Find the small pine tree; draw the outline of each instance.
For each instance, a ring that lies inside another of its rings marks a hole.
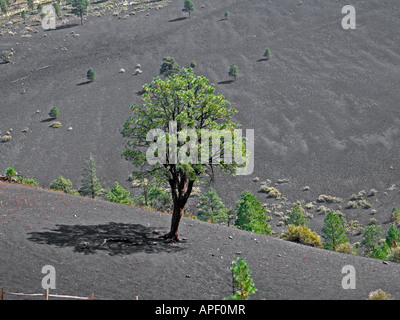
[[[8,4],[6,0],[0,0],[0,8],[2,13],[6,14],[8,11]]]
[[[81,25],[83,25],[83,16],[87,14],[88,12],[88,7],[90,3],[90,1],[88,0],[67,0],[67,3],[70,3],[72,6],[72,12],[76,15],[80,17],[81,21]]]
[[[210,188],[209,191],[204,194],[200,199],[198,214],[199,218],[204,221],[210,220],[217,222],[227,223],[228,217],[225,209],[225,205],[220,198],[214,188]]]
[[[371,225],[365,227],[363,238],[364,238],[361,244],[361,245],[365,247],[365,255],[371,257],[373,256],[375,252],[379,247],[379,241],[382,233],[382,229],[381,226]]]
[[[322,236],[324,239],[324,249],[335,251],[338,245],[348,243],[349,241],[348,237],[346,236],[345,231],[344,225],[346,222],[343,217],[339,217],[335,212],[329,212],[324,221],[324,226],[322,230]]]
[[[271,56],[271,52],[269,48],[266,48],[266,49],[263,56],[268,60],[269,60]]]
[[[43,6],[40,2],[37,7],[38,12],[41,12],[43,8]]]
[[[93,68],[91,66],[87,72],[87,79],[92,82],[93,81],[96,79],[96,74]]]
[[[49,115],[52,118],[57,118],[60,114],[59,109],[58,111],[57,107],[54,107],[50,110]]]
[[[92,154],[90,152],[88,160],[87,158],[84,163],[83,172],[83,179],[81,180],[82,186],[79,190],[79,192],[83,195],[88,195],[92,198],[98,197],[101,193],[102,189],[102,187],[98,178],[96,174],[95,162]]]
[[[61,18],[62,14],[62,13],[61,9],[58,3],[56,1],[53,5],[55,10],[55,12],[57,16],[57,17]]]
[[[269,235],[273,232],[272,231],[268,222],[268,218],[262,205],[260,201],[249,191],[244,191],[241,195],[239,200],[237,203],[237,218],[234,224],[240,229],[262,234]]]
[[[21,16],[24,21],[26,20],[26,15],[27,15],[25,10],[21,11]]]
[[[191,17],[191,13],[194,9],[194,5],[192,1],[190,0],[185,0],[184,3],[184,9],[183,7],[182,11],[185,12],[189,13],[189,18]]]
[[[34,9],[34,0],[27,0],[28,6],[28,7],[32,12]]]
[[[228,20],[230,15],[229,11],[226,11],[224,15],[225,19]]]
[[[289,213],[289,218],[286,222],[287,225],[291,224],[297,226],[302,225],[306,225],[307,223],[307,219],[304,214],[304,210],[301,208],[300,204],[296,204],[293,208],[290,214]]]
[[[195,68],[197,65],[198,64],[194,61],[193,60],[190,64],[191,69],[192,68]]]
[[[181,68],[178,63],[177,63],[173,57],[164,57],[163,60],[163,62],[160,69],[160,75],[165,75],[163,76],[169,77],[174,74],[178,74],[180,72]]]
[[[249,296],[255,293],[257,289],[253,280],[251,277],[252,272],[245,260],[239,257],[236,261],[233,261],[230,269],[232,273],[232,289],[233,293],[227,298],[224,299],[226,300],[230,299],[235,300],[248,300]]]
[[[5,172],[5,176],[9,179],[11,179],[15,178],[18,174],[18,173],[15,169],[14,167],[8,167]]]
[[[133,200],[130,196],[130,192],[116,182],[114,184],[114,188],[110,190],[110,191],[107,195],[107,200],[113,202],[123,204],[129,204],[129,205],[133,204]]]
[[[395,225],[400,225],[400,210],[396,207],[394,207],[392,211],[392,219],[393,223],[397,224]]]
[[[400,246],[400,233],[395,224],[391,224],[389,228],[387,233],[386,240],[387,245],[391,248],[395,248],[398,246]]]
[[[237,77],[239,73],[239,72],[238,68],[236,64],[232,64],[230,67],[229,72],[228,71],[229,76],[234,77],[234,78],[236,82]]]

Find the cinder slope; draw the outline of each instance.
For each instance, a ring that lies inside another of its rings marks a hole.
[[[56,270],[56,289],[51,293],[85,296],[94,293],[96,297],[114,299],[162,299],[221,299],[231,293],[231,274],[229,270],[231,261],[241,255],[248,263],[258,290],[253,299],[366,299],[369,292],[381,288],[396,298],[400,297],[400,287],[397,280],[400,274],[400,266],[395,263],[384,264],[380,261],[325,251],[259,235],[184,218],[179,233],[188,239],[178,244],[166,243],[158,237],[157,232],[167,232],[170,220],[170,215],[44,190],[24,187],[19,185],[0,183],[0,209],[1,213],[0,236],[0,284],[9,292],[42,293],[41,281],[44,276],[41,272],[43,265],[53,265]],[[347,265],[354,266],[357,274],[355,290],[342,290],[342,268]]]

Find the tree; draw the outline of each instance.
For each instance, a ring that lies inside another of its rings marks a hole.
[[[50,185],[50,189],[51,189],[64,192],[64,193],[68,193],[78,195],[77,191],[73,189],[72,188],[72,183],[69,179],[65,179],[63,176],[59,176],[59,178],[55,179]]]
[[[10,180],[15,178],[18,174],[18,173],[15,169],[14,167],[8,167],[5,172],[5,177],[6,177]]]
[[[88,7],[90,3],[90,1],[88,0],[67,0],[67,4],[68,3],[72,5],[72,13],[80,17],[81,21],[81,25],[83,25],[83,16],[87,14],[88,12]]]
[[[112,202],[131,205],[133,204],[133,200],[130,196],[130,192],[116,182],[114,184],[114,188],[110,190],[110,191],[107,195],[107,200]]]
[[[335,251],[338,245],[348,243],[349,240],[345,233],[344,223],[346,222],[343,218],[339,217],[335,212],[329,212],[324,221],[324,226],[322,229],[322,236],[324,239],[324,248],[328,250]]]
[[[54,107],[50,110],[49,115],[49,116],[53,118],[57,118],[60,114],[59,109],[58,111],[57,107]]]
[[[222,94],[215,94],[215,89],[204,76],[197,76],[190,69],[183,69],[182,73],[173,75],[164,80],[158,77],[153,80],[151,84],[144,85],[142,98],[145,104],[131,106],[132,116],[125,124],[121,133],[127,139],[123,156],[135,166],[135,171],[131,174],[136,178],[155,177],[169,185],[173,203],[173,209],[170,232],[163,237],[179,241],[178,230],[182,214],[196,182],[203,177],[212,179],[214,170],[219,169],[227,173],[235,174],[238,168],[245,168],[247,155],[244,139],[238,138],[234,131],[240,126],[233,122],[231,118],[237,111],[230,107],[229,103]],[[221,131],[234,139],[238,147],[233,149],[229,143],[222,143],[209,155],[208,143],[214,137],[220,137]],[[225,160],[225,154],[233,155],[230,162]],[[202,138],[202,134],[206,131],[211,135]],[[219,161],[214,160],[219,155]]]
[[[304,214],[304,210],[301,208],[300,204],[296,204],[292,209],[291,213],[289,214],[289,218],[286,223],[289,225],[290,224],[297,226],[302,225],[306,225],[307,221],[307,219]]]
[[[160,69],[160,75],[165,75],[163,76],[169,77],[172,75],[177,74],[180,72],[181,68],[175,60],[174,58],[170,57],[164,57],[163,60],[163,62]]]
[[[88,159],[85,160],[83,168],[83,179],[81,180],[82,186],[79,190],[79,192],[83,195],[88,195],[92,198],[98,197],[102,192],[102,187],[98,178],[96,174],[95,162],[92,154],[90,152]]]
[[[248,300],[249,296],[255,293],[257,289],[253,280],[251,277],[252,272],[245,260],[239,257],[236,261],[233,261],[230,269],[232,273],[232,289],[233,293],[231,294],[229,298],[225,298],[225,300],[231,299],[234,300]]]
[[[87,79],[92,82],[93,81],[96,79],[96,75],[94,70],[91,66],[87,72]]]
[[[234,78],[236,82],[236,79],[239,73],[238,68],[236,64],[232,64],[230,67],[229,72],[228,71],[229,76],[234,77]]]
[[[244,191],[241,195],[237,203],[237,218],[234,224],[240,229],[262,234],[270,235],[272,231],[268,222],[268,218],[262,205],[260,201],[249,191]]]
[[[265,52],[263,56],[268,60],[269,60],[271,56],[271,52],[269,48],[266,48]]]
[[[40,2],[37,7],[38,12],[41,12],[43,8],[43,6]]]
[[[0,0],[0,8],[2,13],[6,14],[8,11],[8,4],[6,0]]]
[[[56,12],[57,17],[61,18],[62,14],[62,12],[60,8],[59,3],[55,2],[53,5],[53,6],[55,10],[55,14]]]
[[[224,15],[225,19],[227,20],[228,19],[230,15],[229,11],[226,11]]]
[[[28,7],[32,12],[34,9],[34,0],[27,0],[28,6]]]
[[[25,22],[26,19],[26,15],[27,15],[25,10],[24,10],[22,11],[21,12],[21,16]]]
[[[226,223],[228,222],[228,218],[227,211],[224,204],[221,199],[218,195],[215,189],[211,188],[200,198],[200,202],[198,206],[199,210],[198,211],[198,215],[201,220],[206,221],[210,220],[215,223],[219,222]]]
[[[185,12],[189,13],[189,18],[191,17],[191,13],[194,9],[194,5],[192,1],[190,0],[185,0],[184,3],[184,9],[183,7],[182,11]]]
[[[365,254],[370,257],[372,257],[377,249],[379,248],[379,241],[382,233],[382,229],[381,226],[372,225],[368,225],[365,229],[363,236],[363,240],[361,244],[361,245],[365,247]]]
[[[400,246],[400,233],[395,224],[391,224],[388,230],[386,238],[386,242],[388,246],[392,248],[397,248],[395,247]]]

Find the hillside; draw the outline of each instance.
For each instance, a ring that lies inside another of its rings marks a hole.
[[[153,299],[196,299],[219,300],[231,293],[231,274],[229,270],[231,261],[240,256],[246,260],[253,272],[252,276],[258,290],[253,299],[367,299],[369,292],[379,288],[392,294],[394,298],[400,297],[400,288],[397,280],[400,274],[400,264],[352,256],[304,246],[273,238],[185,218],[181,224],[180,234],[188,240],[177,243],[167,243],[159,238],[158,233],[168,231],[170,216],[127,206],[12,184],[0,183],[1,236],[0,247],[0,283],[8,291],[14,292],[37,293],[42,292],[41,281],[44,276],[41,272],[43,265],[53,265],[56,271],[56,290],[50,290],[55,294],[90,296],[93,292],[97,298],[120,299],[133,299],[137,295],[140,300]],[[353,265],[357,271],[356,290],[343,290],[341,284],[344,275],[340,272],[345,265]]]

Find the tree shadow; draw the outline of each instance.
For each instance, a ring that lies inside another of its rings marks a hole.
[[[59,26],[56,26],[56,29],[51,29],[45,31],[54,31],[66,29],[72,28],[81,25],[78,23],[74,23],[72,24],[63,25]]]
[[[219,22],[222,21],[227,21],[229,19],[223,18],[222,18],[218,20]]]
[[[266,58],[262,58],[258,60],[256,61],[258,62],[267,61],[270,59]]]
[[[141,96],[147,91],[143,90],[139,90],[141,91],[137,91],[136,94],[139,96]]]
[[[92,82],[93,81],[88,80],[77,84],[77,86],[80,86],[88,84]]]
[[[228,80],[224,81],[218,82],[218,84],[230,84],[234,82],[234,80]]]
[[[170,20],[167,22],[177,22],[182,21],[188,19],[188,17],[179,17],[181,18],[172,19],[174,20]]]
[[[51,117],[46,119],[45,119],[40,122],[43,123],[44,123],[53,121],[57,118]]]
[[[170,252],[176,252],[184,249],[183,245],[178,245],[174,242],[163,239],[155,229],[148,228],[138,224],[134,224],[114,223],[112,222],[108,224],[90,226],[88,225],[57,225],[57,229],[51,231],[41,232],[31,232],[29,240],[41,244],[62,247],[73,247],[75,252],[87,254],[93,254],[99,251],[104,251],[111,255],[128,255],[143,252],[147,253]]]

